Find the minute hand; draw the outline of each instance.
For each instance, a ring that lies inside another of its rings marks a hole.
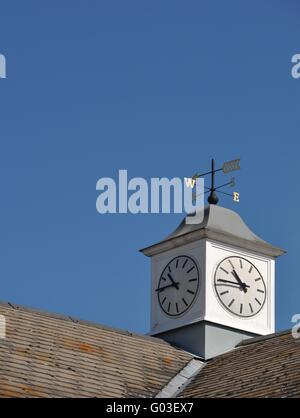
[[[240,284],[232,281],[220,279],[218,279],[218,282],[221,282],[236,285],[234,286],[238,286]],[[245,284],[242,284],[247,288],[251,287]]]
[[[177,287],[175,286],[179,283],[174,282],[176,283],[174,285],[173,283],[156,289],[154,290],[158,292],[165,290],[164,289],[172,287]]]

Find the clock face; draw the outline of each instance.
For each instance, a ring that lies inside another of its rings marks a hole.
[[[169,262],[163,271],[158,282],[158,286],[156,290],[159,304],[165,314],[171,317],[175,317],[183,314],[191,307],[198,293],[200,277],[198,268],[195,261],[188,256],[178,256]]]
[[[266,296],[266,288],[264,280],[260,272],[251,262],[244,258],[236,256],[228,257],[222,260],[217,267],[214,277],[214,285],[216,293],[222,305],[231,313],[237,316],[247,318],[258,314],[265,304]]]

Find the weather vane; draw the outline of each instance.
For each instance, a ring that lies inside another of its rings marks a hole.
[[[231,178],[229,182],[216,187],[215,184],[215,174],[220,171],[223,171],[224,175],[229,173],[240,169],[240,159],[233,160],[223,163],[222,168],[215,169],[215,162],[212,158],[211,165],[211,171],[200,174],[198,173],[193,176],[192,179],[193,180],[192,187],[194,187],[196,179],[200,177],[203,177],[207,175],[211,175],[211,187],[205,187],[206,191],[203,193],[209,193],[208,199],[208,203],[215,205],[218,203],[219,199],[216,192],[232,197],[234,202],[238,203],[240,200],[240,194],[235,191],[233,193],[229,193],[219,190],[226,186],[235,187],[235,178]]]

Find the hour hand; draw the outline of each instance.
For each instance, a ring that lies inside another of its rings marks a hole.
[[[233,268],[232,275],[236,278],[237,282],[238,282],[245,293],[247,292],[247,287],[249,287],[245,284],[247,283],[243,283],[235,270]]]
[[[169,272],[167,276],[168,276],[168,277],[171,281],[173,286],[177,288],[175,289],[178,289],[178,282],[175,282],[173,278]]]
[[[241,286],[242,284],[242,282],[235,270],[232,270],[232,274],[238,282]]]

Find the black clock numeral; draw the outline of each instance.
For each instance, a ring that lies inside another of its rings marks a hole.
[[[188,259],[186,259],[182,267],[183,270],[188,261]]]
[[[240,314],[242,314],[243,310],[243,304],[240,304]]]
[[[243,269],[243,264],[241,259],[239,260],[240,262],[240,268]]]
[[[258,289],[257,288],[257,292],[264,293],[265,293],[264,290]]]
[[[178,268],[179,258],[177,258],[176,263],[176,270]]]
[[[235,299],[232,299],[228,306],[230,308],[233,304],[235,301]]]
[[[176,308],[177,314],[179,312],[178,303],[176,303]]]
[[[235,269],[235,268],[231,260],[228,260],[232,268]]]
[[[171,303],[170,301],[167,309],[168,313],[169,311],[170,313]]]
[[[221,270],[227,274],[229,274],[229,272],[225,269],[222,267],[220,267]]]
[[[259,278],[255,279],[255,282],[262,280],[260,276]]]
[[[253,313],[253,309],[251,303],[249,303],[249,308],[250,306],[251,313]]]
[[[166,281],[166,278],[164,277],[160,278],[164,281]]]
[[[199,280],[197,278],[193,278],[188,280],[189,282],[193,282]]]
[[[261,306],[261,302],[256,298],[255,297],[255,301]]]
[[[227,291],[224,291],[219,294],[222,296],[229,293],[228,289]]]
[[[169,264],[168,269],[171,274],[171,269]]]
[[[161,304],[162,302],[162,306],[166,300],[166,296],[165,296],[162,301]]]
[[[182,300],[186,307],[187,305],[188,307],[188,304],[184,298],[182,298]]]
[[[195,266],[191,267],[187,272],[188,275],[192,270],[194,270],[195,269]]]
[[[195,294],[195,292],[189,289],[188,288],[187,292],[193,295]]]
[[[253,266],[251,265],[249,270],[248,273],[251,273],[253,269]]]

